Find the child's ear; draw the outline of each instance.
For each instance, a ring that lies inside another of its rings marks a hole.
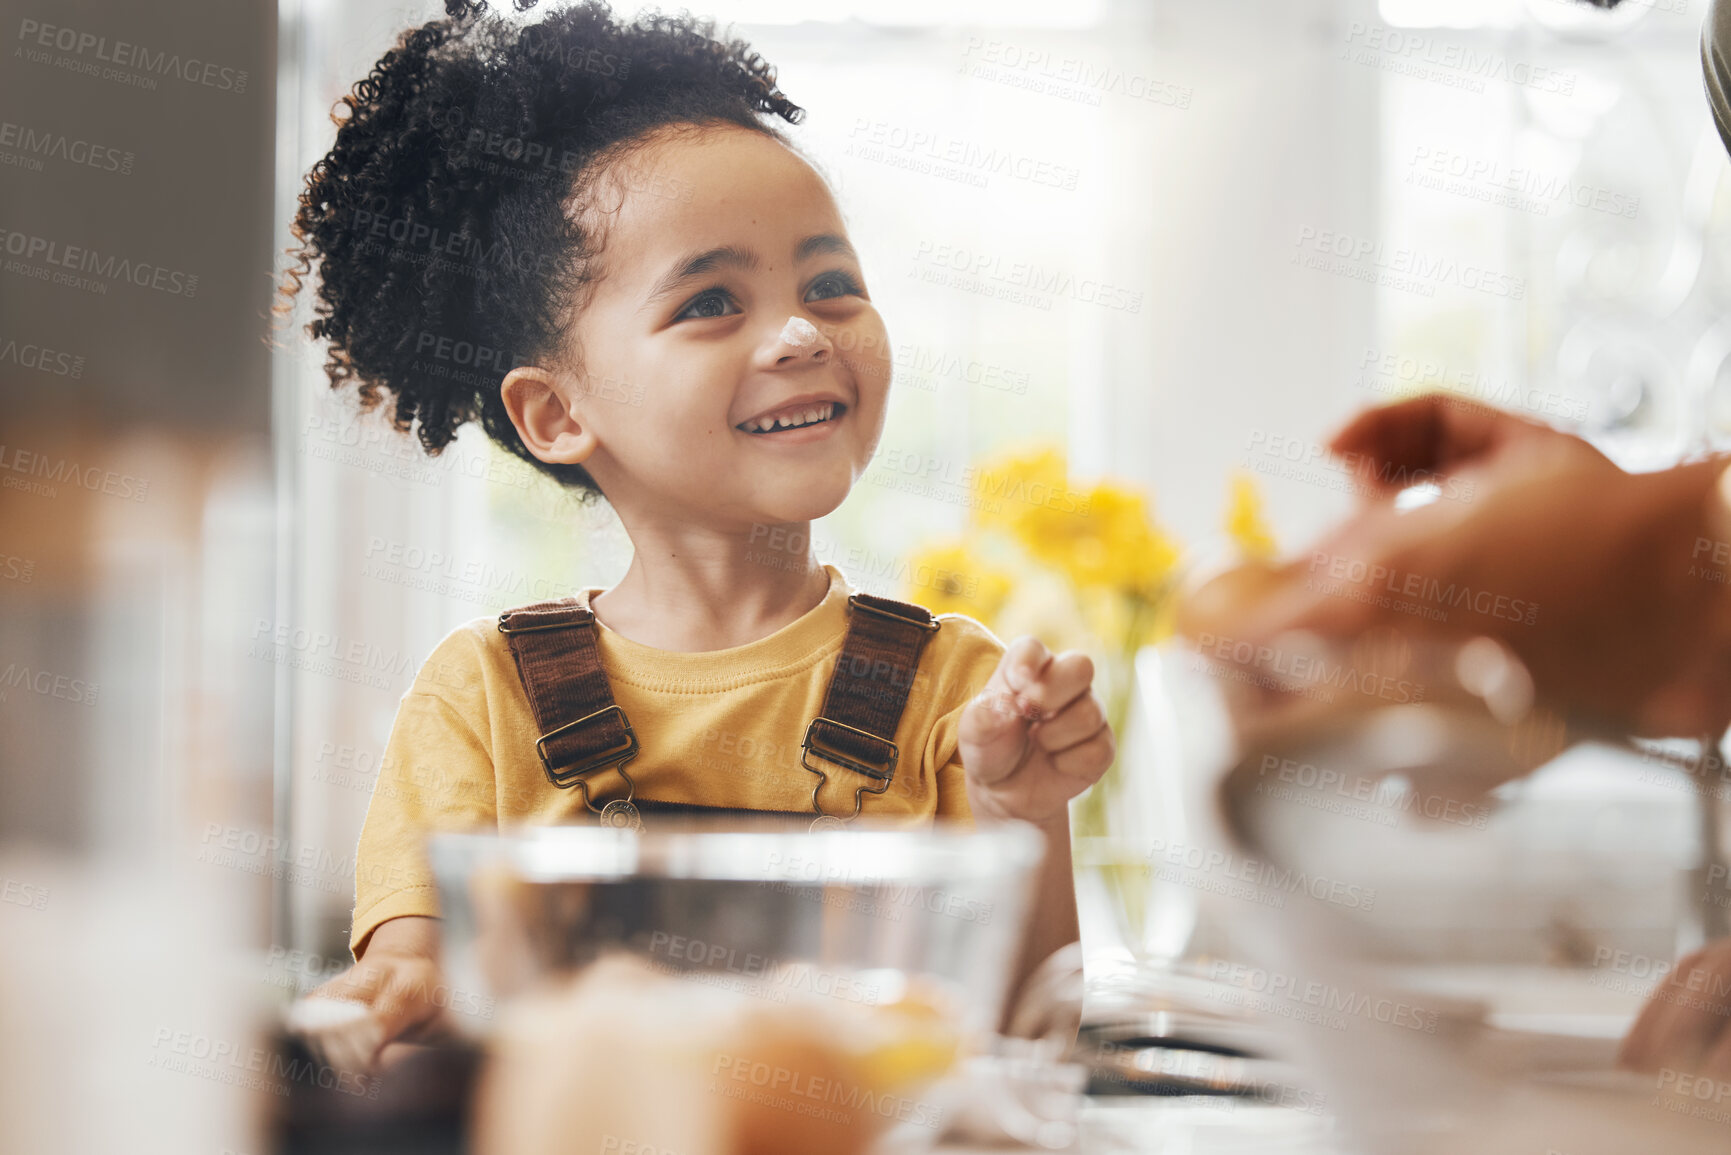
[[[560,387],[568,379],[539,366],[521,366],[508,373],[501,385],[502,400],[522,441],[538,459],[555,464],[579,464],[591,454],[598,443],[592,426],[583,421],[577,403],[566,401],[567,390]]]

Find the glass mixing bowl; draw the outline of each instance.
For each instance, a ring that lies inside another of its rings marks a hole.
[[[495,1052],[518,1054],[520,1070],[566,1069],[564,1132],[586,1131],[665,1150],[808,1150],[911,1151],[929,1147],[942,1130],[959,1060],[988,1044],[1002,1013],[1013,962],[1020,956],[1032,878],[1044,849],[1037,830],[1019,823],[914,830],[861,823],[830,831],[664,821],[645,831],[600,827],[536,827],[493,833],[435,834],[428,846],[443,908],[443,972],[453,990],[478,992],[499,1002],[496,1020],[462,1015],[463,1029],[484,1034]]]

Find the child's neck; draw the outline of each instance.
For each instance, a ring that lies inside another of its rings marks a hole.
[[[792,523],[761,534],[764,542],[744,542],[737,536],[661,538],[652,534],[632,533],[635,550],[627,572],[618,584],[592,598],[590,604],[601,624],[632,641],[658,649],[679,652],[699,652],[731,648],[759,640],[788,625],[820,604],[829,590],[829,574],[809,553],[809,523]],[[787,549],[788,542],[801,546],[798,551]]]

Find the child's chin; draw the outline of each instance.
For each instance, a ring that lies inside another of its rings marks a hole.
[[[847,473],[840,473],[833,478],[808,478],[777,487],[763,495],[762,508],[766,523],[773,524],[786,522],[815,520],[831,513],[841,505],[850,491],[852,479]]]
[[[795,522],[815,521],[835,511],[842,504],[839,500],[831,502],[806,501],[777,503],[762,510],[761,522],[771,525]]]

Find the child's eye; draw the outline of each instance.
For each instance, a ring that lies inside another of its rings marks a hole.
[[[675,314],[673,320],[718,318],[739,311],[725,290],[718,288],[713,288],[704,291],[693,298]]]
[[[806,301],[828,299],[851,295],[863,295],[863,289],[858,280],[846,272],[838,270],[823,274],[813,282],[806,294]]]

